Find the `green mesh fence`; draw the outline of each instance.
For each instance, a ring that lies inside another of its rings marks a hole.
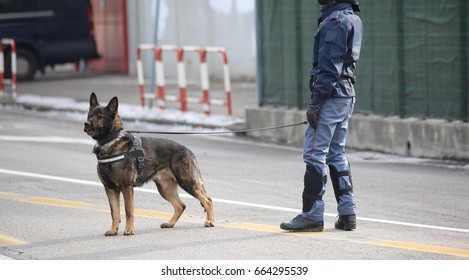
[[[357,67],[357,97],[356,112],[407,117],[434,118],[468,121],[469,95],[469,84],[468,69],[469,47],[468,35],[469,31],[469,5],[466,0],[415,0],[411,1],[397,0],[378,1],[368,0],[359,0],[362,12],[358,13],[364,24],[364,34],[361,57]],[[320,8],[315,0],[257,0],[258,67],[259,99],[260,105],[305,108],[309,102],[308,84],[311,61],[313,35],[316,29]]]

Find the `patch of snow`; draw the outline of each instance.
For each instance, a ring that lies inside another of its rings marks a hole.
[[[189,125],[193,125],[217,127],[224,127],[239,123],[243,123],[244,119],[222,115],[215,115],[207,116],[203,113],[191,112],[183,112],[173,109],[160,110],[159,108],[143,108],[137,105],[124,104],[119,103],[119,113],[120,117],[127,120],[153,122],[166,122],[183,123]],[[49,97],[27,94],[21,94],[17,100],[18,103],[30,106],[35,106],[43,108],[47,108],[52,110],[69,111],[70,116],[74,119],[80,120],[77,112],[87,113],[89,106],[88,102],[78,102],[72,98],[62,97]],[[86,115],[80,119],[85,119]]]

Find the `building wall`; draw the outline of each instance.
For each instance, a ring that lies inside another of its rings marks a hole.
[[[94,71],[128,73],[128,66],[127,31],[126,0],[92,0],[94,24],[94,33],[97,44],[98,52],[102,57],[101,59],[91,61],[90,68]]]
[[[169,45],[219,46],[227,49],[231,77],[232,81],[254,81],[256,72],[255,1],[251,0],[127,0],[127,7],[128,22],[129,72],[132,76],[136,74],[136,52],[138,44],[145,43],[155,43]],[[222,63],[220,54],[211,54],[207,58],[211,80],[223,80]],[[185,54],[186,61],[186,75],[188,80],[198,80],[199,57],[192,53]],[[173,53],[165,52],[163,56],[166,80],[176,79],[176,59]],[[152,73],[152,56],[149,52],[144,58],[145,73]],[[155,30],[157,11],[159,16],[157,33]]]

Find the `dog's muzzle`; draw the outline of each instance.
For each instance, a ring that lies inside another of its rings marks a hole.
[[[88,121],[84,123],[84,132],[91,136],[95,133],[94,132],[92,128],[91,122]]]

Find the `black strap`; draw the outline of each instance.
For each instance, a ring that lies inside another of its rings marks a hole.
[[[137,169],[139,176],[141,170],[144,166],[144,151],[142,146],[142,142],[141,138],[137,135],[130,133],[131,136],[133,141],[133,148],[134,149],[129,152],[129,157],[132,158],[136,158]]]
[[[142,158],[144,157],[144,153],[143,150],[131,150],[133,151],[129,151],[129,152],[124,154],[125,157],[129,159]]]
[[[323,196],[319,195],[315,195],[308,193],[304,191],[302,195],[302,198],[305,199],[318,200],[322,200]]]
[[[343,172],[339,172],[335,173],[337,177],[339,177],[350,176],[350,172],[348,171],[341,171]]]
[[[339,190],[338,193],[339,196],[345,195],[347,194],[352,195],[353,193],[353,189],[347,189],[345,190]]]

